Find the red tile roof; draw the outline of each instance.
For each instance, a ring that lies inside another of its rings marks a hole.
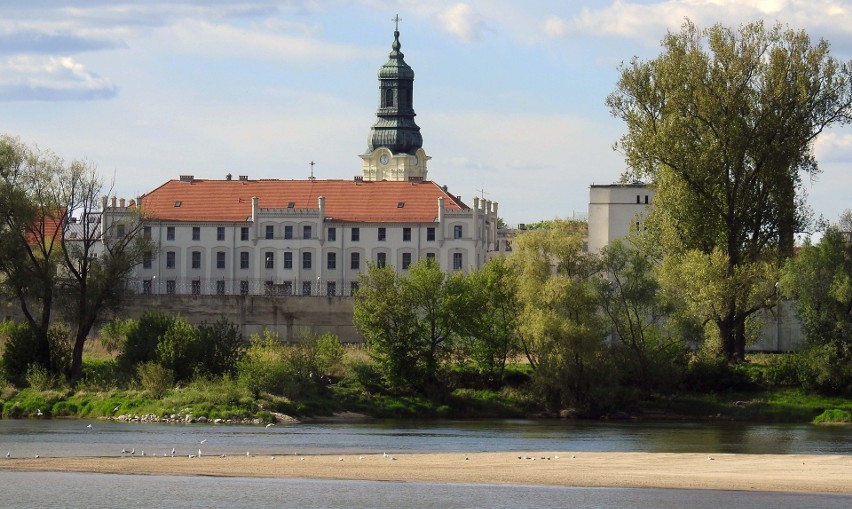
[[[431,181],[410,182],[323,180],[171,180],[142,197],[142,209],[151,218],[173,221],[215,221],[242,222],[251,216],[251,197],[259,197],[259,208],[287,208],[292,201],[295,209],[303,208],[318,209],[318,196],[325,196],[325,217],[337,222],[433,222],[438,214],[438,197],[444,197],[444,210],[463,210],[469,207]],[[400,202],[404,203],[403,207],[397,207]]]

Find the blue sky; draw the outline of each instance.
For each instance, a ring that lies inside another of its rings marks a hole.
[[[113,0],[0,0],[0,131],[53,151],[65,159],[85,159],[94,163],[118,196],[135,197],[185,173],[202,178],[222,178],[228,173],[256,178],[300,179],[308,177],[312,160],[317,178],[349,179],[361,172],[361,159],[378,100],[376,72],[386,60],[393,37],[393,16],[399,13],[402,51],[416,74],[414,104],[430,163],[429,176],[471,204],[473,195],[499,202],[499,214],[511,225],[559,217],[583,217],[587,212],[589,185],[615,182],[624,170],[623,157],[611,149],[625,127],[610,115],[603,101],[616,85],[618,64],[635,56],[646,60],[658,55],[665,30],[676,30],[687,16],[702,27],[718,22],[732,26],[758,19],[806,30],[813,38],[824,37],[831,43],[833,55],[846,62],[852,58],[852,4],[842,1],[754,0],[468,1],[312,0],[191,0],[134,2]],[[852,204],[852,128],[845,127],[823,133],[815,146],[822,173],[806,186],[813,210],[832,220]]]

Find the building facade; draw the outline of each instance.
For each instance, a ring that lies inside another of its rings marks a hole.
[[[433,258],[447,272],[479,269],[497,243],[497,203],[475,198],[471,207],[441,186],[426,179],[428,162],[413,107],[413,72],[400,53],[399,32],[395,31],[389,61],[379,69],[379,105],[362,160],[362,173],[351,180],[284,180],[226,176],[223,180],[199,179],[187,174],[171,180],[147,194],[129,202],[112,199],[106,206],[105,222],[120,222],[129,214],[141,212],[147,220],[144,231],[160,248],[146,257],[135,273],[136,290],[143,294],[210,295],[300,295],[349,296],[357,287],[358,275],[366,271],[369,263],[391,266],[404,274],[413,263]]]
[[[613,240],[626,238],[630,232],[642,227],[643,222],[650,212],[655,192],[652,188],[643,183],[633,183],[629,184],[591,185],[588,212],[588,252],[597,253]]]

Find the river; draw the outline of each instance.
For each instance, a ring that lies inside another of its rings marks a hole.
[[[776,425],[729,423],[664,423],[533,421],[381,421],[263,426],[243,426],[136,424],[55,419],[51,420],[0,420],[0,454],[16,456],[118,456],[123,449],[160,455],[174,448],[180,453],[194,452],[200,447],[208,454],[355,453],[453,451],[625,451],[662,452],[852,454],[852,428],[805,425]],[[234,505],[240,507],[359,508],[550,507],[593,508],[709,508],[726,507],[787,509],[792,508],[852,507],[852,496],[709,491],[510,486],[312,480],[119,475],[0,471],[0,507],[46,507],[81,508],[178,504],[182,507],[209,507],[215,505]]]

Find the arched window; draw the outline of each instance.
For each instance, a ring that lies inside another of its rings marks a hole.
[[[392,88],[387,88],[382,91],[382,102],[381,107],[385,108],[386,107],[393,107],[393,98],[394,92]]]

